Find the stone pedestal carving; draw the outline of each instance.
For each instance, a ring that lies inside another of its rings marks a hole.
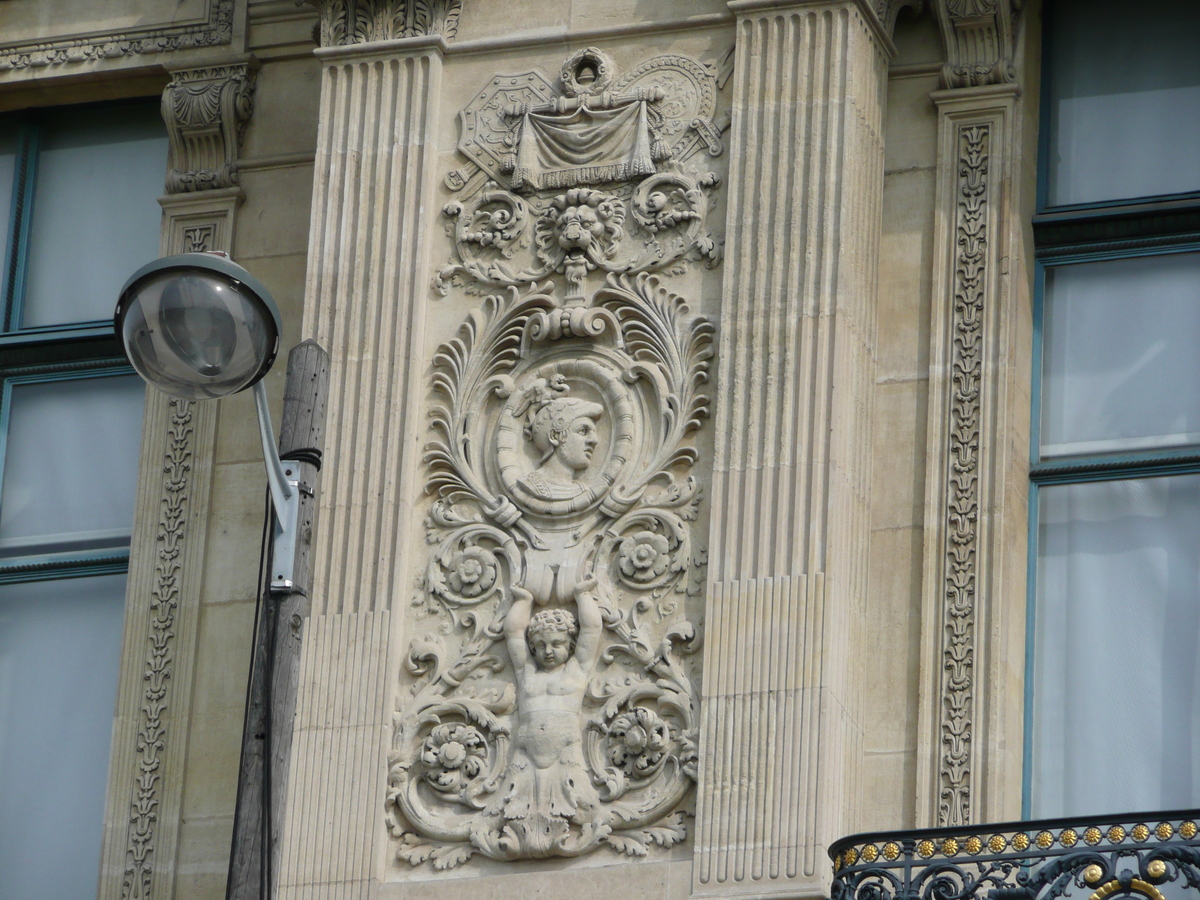
[[[734,0],[737,22],[726,261],[720,334],[715,461],[694,877],[695,895],[823,895],[828,871],[825,847],[852,826],[861,738],[855,634],[866,588],[875,307],[883,168],[881,109],[890,44],[870,4],[859,2],[773,2]]]

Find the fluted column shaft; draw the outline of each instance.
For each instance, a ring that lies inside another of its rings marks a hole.
[[[737,24],[726,264],[723,292],[703,713],[694,892],[698,894],[823,894],[828,868],[824,847],[841,833],[854,803],[860,738],[854,633],[866,588],[876,292],[883,174],[882,111],[889,44],[867,3],[733,1]]]

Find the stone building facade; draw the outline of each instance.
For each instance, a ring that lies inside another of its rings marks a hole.
[[[106,3],[0,2],[0,108],[10,119],[64,107],[113,111],[146,97],[161,104],[165,158],[159,254],[223,249],[270,288],[284,315],[284,348],[313,339],[329,352],[328,410],[312,540],[311,612],[294,623],[300,667],[271,876],[279,898],[434,898],[460,896],[828,897],[833,843],[855,831],[976,826],[1030,817],[1030,560],[1039,526],[1029,450],[1042,369],[1040,252],[1057,220],[1040,196],[1045,11],[1037,0],[291,0],[116,0]],[[265,482],[248,395],[204,405],[146,393],[129,550],[104,564],[127,572],[99,849],[99,898],[211,898],[226,891],[256,604]],[[1185,250],[1198,231],[1186,198],[1153,214],[1175,220],[1119,239]],[[280,403],[286,367],[278,364],[266,384]],[[16,324],[7,329],[29,345],[41,333]],[[12,584],[33,583],[18,558]],[[27,361],[0,358],[8,377]]]

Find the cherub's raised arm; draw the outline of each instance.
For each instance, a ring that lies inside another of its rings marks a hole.
[[[581,665],[590,666],[594,661],[598,651],[603,629],[603,619],[595,594],[597,582],[594,576],[590,576],[574,586],[573,593],[576,601],[578,613],[579,635],[576,644],[575,657]]]
[[[526,630],[531,617],[533,598],[532,594],[523,588],[514,586],[512,590],[513,594],[513,602],[505,618],[504,629],[506,644],[514,669],[518,673],[522,672],[528,658],[528,651],[526,641]]]

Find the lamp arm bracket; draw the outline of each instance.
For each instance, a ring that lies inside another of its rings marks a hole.
[[[261,380],[251,388],[254,395],[267,474],[274,512],[274,544],[272,558],[271,591],[277,593],[292,592],[294,585],[293,577],[299,520],[301,488],[298,478],[298,468],[294,463],[285,470],[276,446],[265,389]]]

